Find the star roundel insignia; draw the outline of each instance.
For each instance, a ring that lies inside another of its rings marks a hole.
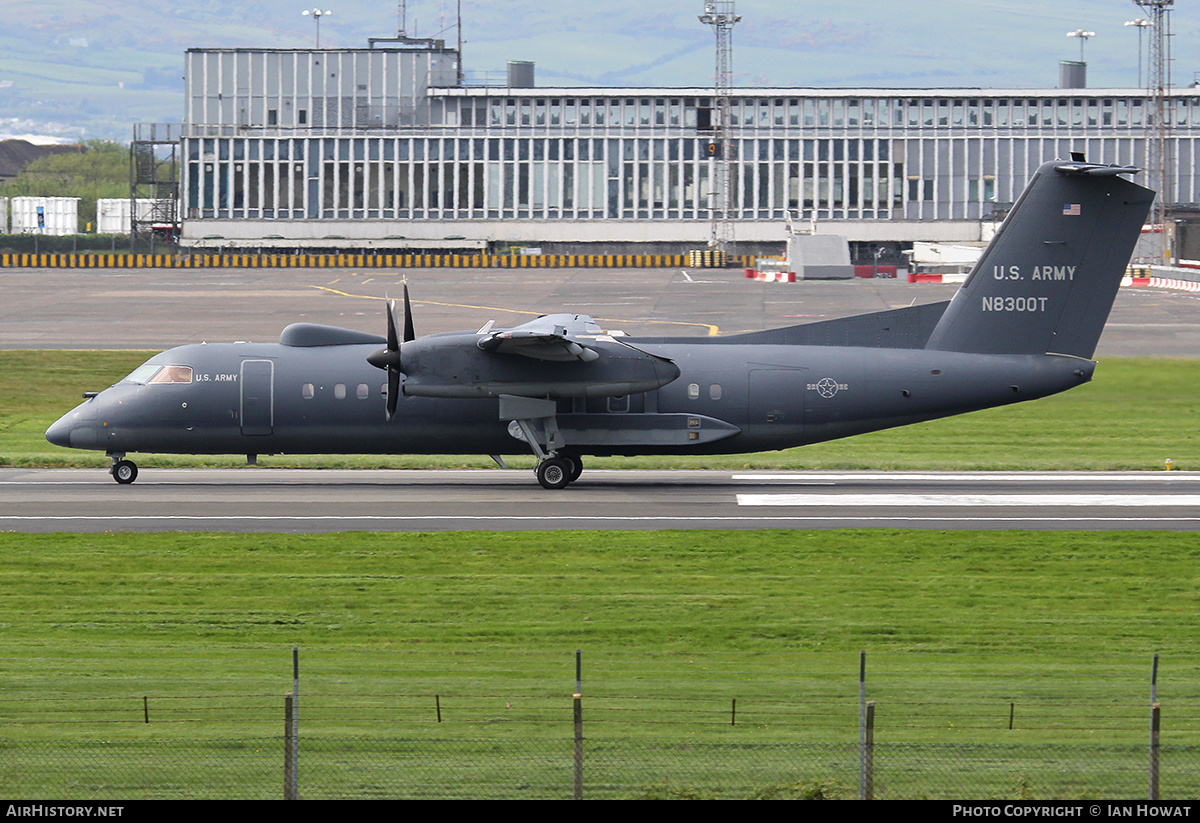
[[[837,394],[839,387],[837,382],[831,378],[827,377],[820,380],[816,385],[817,391],[822,397],[831,398]]]

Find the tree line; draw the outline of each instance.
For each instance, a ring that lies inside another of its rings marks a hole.
[[[113,141],[101,140],[85,141],[83,151],[48,155],[33,161],[14,178],[0,186],[0,194],[10,197],[25,196],[67,196],[80,198],[78,213],[81,228],[91,225],[94,231],[97,220],[97,200],[103,198],[128,198],[130,194],[130,156],[129,147]]]

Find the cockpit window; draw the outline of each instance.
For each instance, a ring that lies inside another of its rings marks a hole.
[[[141,366],[125,378],[125,382],[131,382],[141,384],[145,384],[162,368],[161,364],[150,364],[148,363]]]
[[[125,381],[141,384],[186,383],[192,383],[193,371],[191,367],[174,365],[151,364],[147,363],[141,366],[124,379]]]
[[[192,383],[193,368],[185,366],[166,365],[147,382],[152,384],[163,383]]]

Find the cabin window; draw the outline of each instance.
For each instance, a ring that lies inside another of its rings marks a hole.
[[[368,384],[362,383],[364,384],[358,384],[357,389],[357,398],[360,400],[366,400],[369,396],[369,388]]]
[[[722,396],[722,387],[718,384],[711,384],[709,390],[709,396],[711,400],[716,401],[720,400]]]
[[[696,383],[690,383],[687,388],[687,393],[688,399],[695,400],[699,398],[700,394],[700,386]]]
[[[302,385],[301,395],[303,399],[309,400],[313,399],[315,392],[314,385],[311,383],[306,383]]]
[[[342,400],[346,398],[346,385],[338,382],[334,387],[334,395],[335,399]]]

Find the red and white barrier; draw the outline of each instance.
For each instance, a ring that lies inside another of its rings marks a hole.
[[[1127,276],[1122,279],[1121,287],[1150,287],[1192,292],[1200,292],[1200,282],[1196,281],[1156,277],[1135,277]]]
[[[761,271],[753,269],[745,269],[745,278],[769,282],[785,282],[794,283],[797,279],[795,272],[778,271],[774,272]]]
[[[968,275],[964,273],[945,274],[913,272],[908,275],[908,283],[964,283]]]

